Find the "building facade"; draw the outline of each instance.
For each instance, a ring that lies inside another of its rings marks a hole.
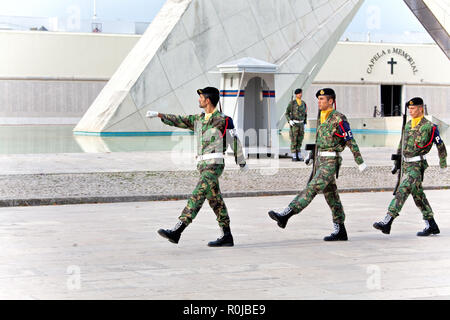
[[[375,116],[400,116],[400,108],[412,97],[421,96],[424,100],[428,114],[432,115],[448,123],[450,122],[448,111],[450,106],[450,62],[442,50],[436,44],[406,44],[354,42],[339,42],[304,95],[305,100],[311,103],[316,102],[315,93],[319,88],[330,87],[335,89],[337,96],[337,107],[351,118],[366,118]],[[315,116],[310,113],[309,117]]]

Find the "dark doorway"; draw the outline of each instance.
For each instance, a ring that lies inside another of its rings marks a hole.
[[[384,116],[401,116],[401,99],[402,85],[381,85],[381,104],[384,110]]]
[[[268,113],[267,102],[264,101],[263,96],[263,91],[268,91],[268,86],[262,78],[258,77],[254,77],[248,81],[247,85],[245,88],[244,111],[244,131],[249,140],[245,140],[244,146],[248,148],[255,147],[267,147],[268,139],[268,123],[267,125]],[[265,130],[266,134],[262,130]]]

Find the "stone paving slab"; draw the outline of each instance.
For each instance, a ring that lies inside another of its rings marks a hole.
[[[172,200],[187,199],[198,182],[199,173],[195,171],[171,171],[167,172],[134,172],[59,174],[25,175],[0,175],[0,206],[42,205],[142,201],[157,200]],[[244,174],[236,170],[229,170],[224,172],[220,179],[221,190],[225,197],[239,197],[277,195],[289,195],[298,194],[306,185],[311,172],[311,167],[306,168],[279,168],[275,170],[253,169]],[[343,167],[340,172],[337,182],[338,188],[344,192],[367,191],[392,191],[397,181],[397,175],[391,175],[391,167],[370,167],[361,174],[357,168]],[[423,184],[426,189],[450,189],[450,175],[441,173],[438,167],[433,166],[427,169]]]
[[[166,151],[162,152],[125,152],[103,153],[70,153],[48,154],[24,154],[0,155],[0,175],[39,174],[73,173],[124,172],[155,171],[161,172],[168,171],[175,171],[196,170],[196,165],[194,154],[185,152],[173,151]],[[394,148],[386,147],[366,147],[360,149],[367,166],[392,166],[391,154],[395,152]],[[293,162],[286,158],[274,159],[256,159],[253,155],[248,161],[250,168],[256,169],[301,168],[308,167],[302,162]],[[342,154],[343,160],[343,167],[356,167],[352,153],[346,148]],[[432,148],[428,156],[429,165],[438,165],[437,148]],[[225,159],[226,170],[238,170],[234,162],[234,157],[227,155]]]
[[[347,217],[346,224],[349,236],[348,242],[326,243],[321,239],[332,231],[331,214],[322,195],[318,195],[307,209],[290,220],[286,229],[280,229],[267,215],[268,209],[281,209],[291,201],[293,196],[238,198],[227,198],[226,203],[230,213],[236,245],[232,248],[208,248],[207,242],[216,238],[219,233],[213,212],[206,204],[193,223],[187,228],[177,246],[156,235],[159,227],[173,227],[186,201],[172,201],[1,208],[0,213],[0,299],[256,299],[448,299],[450,295],[450,211],[448,204],[449,190],[431,190],[426,192],[441,230],[441,235],[421,239],[414,234],[425,226],[411,197],[406,203],[399,218],[394,222],[390,236],[372,228],[372,223],[382,218],[393,195],[389,192],[340,194]]]
[[[199,177],[192,154],[181,154],[174,152],[133,152],[130,153],[33,155],[0,156],[0,206],[68,204],[107,202],[182,199],[187,198],[197,183]],[[248,160],[250,169],[247,174],[242,174],[233,162],[233,158],[228,156],[226,160],[226,168],[220,179],[221,189],[226,196],[240,197],[266,195],[295,194],[305,187],[312,168],[301,162],[293,162],[287,158],[274,159],[252,158]],[[390,173],[392,162],[389,155],[394,151],[387,148],[364,148],[362,152],[369,169],[363,173],[359,173],[350,150],[345,150],[343,154],[343,163],[337,183],[339,188],[346,191],[370,191],[393,190],[397,178]],[[424,186],[428,188],[450,188],[450,173],[443,174],[439,171],[437,151],[433,149],[428,158],[430,166],[425,175]]]

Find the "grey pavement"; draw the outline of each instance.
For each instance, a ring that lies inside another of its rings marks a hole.
[[[86,153],[0,155],[0,207],[9,206],[18,206],[115,202],[186,199],[199,181],[193,154],[175,151],[168,152]],[[302,162],[292,162],[290,158],[256,158],[252,156],[248,161],[250,169],[247,174],[241,174],[232,156],[227,156],[225,171],[220,179],[221,189],[225,196],[241,197],[271,195],[294,195],[306,185],[311,169]],[[362,153],[368,168],[364,173],[360,173],[349,150],[343,151],[343,162],[338,181],[338,187],[343,192],[392,190],[397,178],[390,173],[392,162],[389,157],[394,150],[388,148],[361,148]],[[450,189],[450,172],[443,174],[439,171],[437,151],[434,147],[428,156],[429,168],[426,172],[423,184],[426,189]]]
[[[141,152],[86,153],[31,154],[0,155],[0,175],[29,174],[90,173],[107,172],[176,171],[195,170],[196,164],[193,153],[188,152],[175,151]],[[391,166],[393,162],[389,159],[396,149],[389,147],[365,147],[360,150],[368,166]],[[248,161],[251,168],[257,169],[290,168],[302,168],[307,166],[303,163],[291,161],[287,158],[273,159],[257,159],[253,156]],[[344,167],[356,167],[352,153],[346,148],[342,154]],[[438,165],[438,157],[436,148],[432,148],[427,157],[430,165]],[[238,170],[234,162],[234,157],[228,155],[225,160],[226,170]]]
[[[372,223],[383,218],[392,196],[390,192],[340,194],[347,217],[346,224],[350,241],[330,243],[321,240],[332,231],[331,214],[322,194],[318,195],[301,214],[292,218],[285,229],[280,229],[267,215],[267,210],[284,208],[291,200],[292,196],[237,198],[225,198],[230,213],[236,246],[232,248],[208,248],[206,243],[218,237],[218,227],[212,210],[205,204],[196,219],[184,232],[179,244],[175,245],[157,235],[156,229],[173,227],[186,201],[173,201],[0,208],[0,299],[277,299],[450,299],[450,223],[449,190],[435,190],[426,192],[441,230],[441,235],[424,238],[417,237],[416,232],[423,229],[424,225],[419,211],[410,197],[406,203],[399,218],[395,220],[390,235],[385,235],[372,227]]]

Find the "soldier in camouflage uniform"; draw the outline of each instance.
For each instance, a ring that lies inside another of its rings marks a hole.
[[[411,194],[416,205],[422,213],[426,226],[424,230],[417,233],[417,236],[426,236],[441,233],[435,221],[432,210],[423,190],[422,183],[425,171],[428,166],[425,155],[431,150],[433,143],[436,144],[438,151],[440,161],[439,162],[442,172],[446,172],[447,168],[446,158],[447,154],[445,145],[440,136],[437,126],[424,117],[423,104],[423,98],[417,97],[407,102],[408,107],[412,120],[408,121],[404,129],[403,148],[402,170],[403,174],[401,182],[394,198],[389,205],[387,214],[383,221],[374,223],[374,228],[381,230],[384,234],[389,234],[393,220],[397,217],[409,195]],[[402,150],[401,141],[396,154],[400,155]]]
[[[313,199],[319,192],[323,192],[326,200],[332,212],[332,218],[334,226],[334,231],[331,235],[324,238],[325,241],[347,240],[347,235],[344,223],[345,219],[344,211],[338,194],[335,177],[342,162],[342,158],[340,154],[347,145],[352,152],[355,160],[362,172],[366,167],[345,115],[336,111],[333,107],[335,103],[335,95],[334,90],[328,88],[317,91],[316,96],[319,100],[320,118],[317,129],[316,138],[317,158],[315,158],[317,170],[305,189],[280,213],[270,211],[269,215],[273,220],[277,221],[279,227],[284,228],[289,218],[305,209]]]
[[[208,246],[233,246],[234,243],[230,228],[230,219],[219,186],[219,179],[224,169],[224,154],[230,145],[235,154],[235,160],[243,172],[248,170],[240,141],[237,136],[232,119],[217,110],[216,106],[219,100],[219,92],[217,88],[207,87],[198,91],[200,108],[204,109],[205,113],[186,116],[182,116],[167,114],[162,114],[155,111],[148,111],[147,117],[160,117],[162,122],[169,125],[194,131],[197,139],[197,168],[200,173],[200,179],[180,216],[179,221],[172,230],[159,229],[158,234],[177,244],[184,229],[193,221],[206,199],[216,215],[217,220],[222,232],[222,237],[208,243]]]
[[[286,119],[290,126],[289,134],[291,142],[290,146],[290,150],[292,155],[292,161],[303,161],[301,154],[301,146],[303,141],[304,135],[304,127],[306,126],[307,118],[307,107],[305,102],[301,100],[302,96],[302,89],[296,89],[295,91],[296,99],[292,100],[288,105],[285,114]]]

